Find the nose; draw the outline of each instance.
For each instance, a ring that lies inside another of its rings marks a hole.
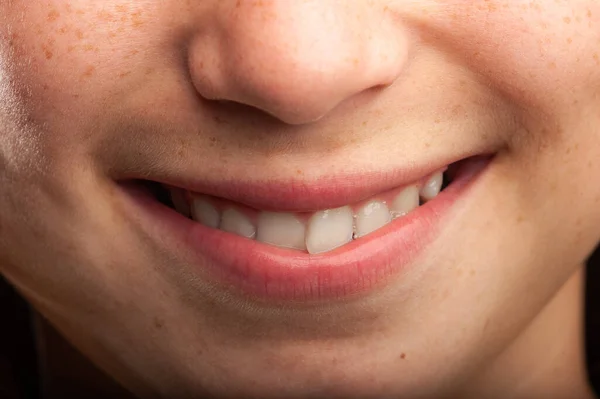
[[[385,1],[289,0],[221,0],[215,2],[214,8],[205,12],[202,25],[195,30],[188,52],[189,68],[196,91],[205,99],[236,102],[259,109],[288,124],[304,124],[319,120],[342,103],[367,90],[391,85],[401,74],[406,64],[408,49],[408,35],[393,14],[384,5]]]

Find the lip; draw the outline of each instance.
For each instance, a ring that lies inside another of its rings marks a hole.
[[[476,154],[463,154],[462,156],[420,165],[413,165],[406,168],[381,171],[373,170],[366,172],[341,175],[324,175],[315,180],[289,179],[246,181],[217,177],[203,176],[203,180],[196,180],[188,175],[184,176],[160,176],[153,180],[166,186],[183,188],[184,190],[228,200],[255,209],[280,212],[310,212],[323,209],[331,209],[360,202],[373,196],[403,186],[415,183],[455,162],[474,156]]]
[[[456,202],[480,176],[491,161],[491,157],[479,157],[458,173],[454,181],[434,199],[420,206],[404,217],[396,219],[386,226],[358,240],[353,241],[333,251],[317,255],[275,247],[219,230],[206,227],[185,217],[157,201],[146,192],[138,188],[128,187],[125,191],[134,201],[132,212],[144,212],[143,219],[153,224],[152,231],[160,231],[178,242],[173,251],[184,249],[193,261],[193,266],[202,278],[226,290],[262,301],[277,302],[316,302],[346,298],[367,293],[381,286],[410,266],[412,261],[432,243],[443,228],[445,216]],[[274,188],[270,186],[267,190],[273,192]],[[156,237],[157,242],[165,241]]]

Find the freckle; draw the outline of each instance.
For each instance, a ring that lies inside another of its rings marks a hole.
[[[135,13],[131,14],[132,24],[135,27],[139,27],[143,25],[145,23],[144,22],[142,18],[142,11],[136,11]]]
[[[464,107],[460,105],[455,105],[457,106],[453,106],[452,111],[451,111],[453,115],[458,115],[463,113],[464,111]]]
[[[563,20],[565,23],[570,24],[571,22],[571,18],[569,17],[564,17]]]
[[[567,37],[567,43],[571,44],[573,41],[573,39],[569,37],[568,39]]]
[[[84,38],[84,36],[83,32],[79,29],[78,28],[75,32],[77,38],[80,40]]]
[[[554,62],[550,62],[548,65],[549,68],[552,69],[556,69],[556,63]]]
[[[164,325],[164,323],[160,318],[156,317],[154,320],[154,325],[157,329],[161,329]]]
[[[55,10],[53,10],[49,12],[47,16],[47,21],[49,22],[53,22],[57,20],[59,18],[60,14]]]
[[[401,353],[400,357],[401,359],[405,359],[406,358],[406,354],[405,353]]]
[[[95,67],[90,65],[90,66],[87,67],[82,75],[82,77],[90,77],[94,74],[95,70]]]
[[[299,175],[303,175],[303,171],[299,169],[295,172]]]
[[[45,51],[45,55],[46,59],[51,59],[53,57],[53,53],[50,50],[46,49]]]
[[[594,53],[593,56],[594,61],[595,59],[596,64],[600,63],[600,58],[598,54],[599,53]]]

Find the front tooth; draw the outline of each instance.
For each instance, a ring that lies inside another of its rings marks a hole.
[[[436,197],[439,193],[441,189],[443,182],[443,172],[437,172],[432,175],[422,188],[421,187],[420,195],[423,200],[428,201]]]
[[[171,191],[171,200],[176,211],[181,214],[189,218],[191,215],[190,211],[190,207],[185,197],[185,190],[177,188],[173,188],[169,191]]]
[[[192,201],[192,218],[196,221],[206,226],[213,228],[218,228],[220,220],[220,216],[218,211],[206,198],[202,197],[194,197]]]
[[[356,237],[362,237],[384,226],[390,222],[391,218],[389,210],[385,203],[378,201],[372,201],[361,208],[356,217]]]
[[[391,206],[391,210],[394,217],[404,216],[411,211],[419,206],[419,188],[416,186],[409,186],[402,190],[394,199]]]
[[[329,251],[339,247],[351,241],[353,233],[353,215],[350,207],[346,206],[344,207],[316,212],[310,219],[306,236],[306,248],[310,254],[316,254]]]
[[[286,213],[263,212],[258,216],[257,229],[257,240],[262,242],[281,247],[297,249],[302,250],[306,250],[305,237],[305,225],[292,214]]]
[[[220,227],[221,230],[239,235],[248,238],[253,238],[256,234],[256,230],[254,226],[251,222],[245,215],[238,211],[232,208],[229,208],[224,211],[222,215]]]

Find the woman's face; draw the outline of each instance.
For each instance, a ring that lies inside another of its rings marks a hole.
[[[438,0],[298,1],[3,0],[0,4],[0,258],[2,273],[83,352],[136,393],[174,395],[210,394],[237,397],[440,397],[443,392],[462,392],[501,355],[580,266],[600,237],[600,13],[597,0],[483,1]],[[158,202],[140,180],[164,183],[174,196],[180,214]],[[436,172],[447,168],[448,187],[435,197]],[[423,205],[413,210],[420,189]],[[197,222],[183,216],[190,209]]]

